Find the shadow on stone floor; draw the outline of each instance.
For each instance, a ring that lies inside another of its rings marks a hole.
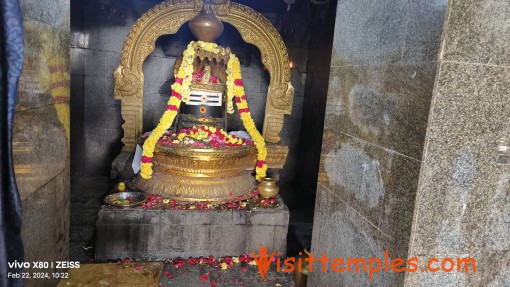
[[[288,206],[290,214],[289,227],[287,238],[287,256],[294,256],[303,251],[305,248],[309,250],[311,246],[311,240],[312,234],[315,199],[303,191],[299,186],[291,184],[282,184],[281,187],[280,195]]]
[[[89,247],[93,247],[95,238],[95,227],[99,210],[104,196],[109,192],[113,183],[105,176],[85,176],[81,177],[71,177],[71,199],[70,215],[71,219],[70,234],[70,260],[77,261],[84,263],[90,262],[90,258],[93,257],[93,250]]]

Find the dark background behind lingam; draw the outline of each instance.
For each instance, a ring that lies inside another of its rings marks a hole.
[[[163,1],[155,0],[71,0],[71,232],[71,258],[85,260],[82,247],[93,243],[94,227],[102,196],[107,193],[114,182],[109,179],[112,161],[121,152],[123,132],[121,126],[123,122],[120,111],[120,102],[113,98],[114,84],[113,73],[119,64],[122,48],[133,23],[146,11]],[[291,71],[291,80],[295,90],[292,114],[285,117],[284,127],[281,133],[282,143],[289,146],[289,155],[280,176],[282,195],[291,210],[291,220],[289,230],[289,248],[291,252],[310,246],[314,203],[322,135],[336,7],[336,0],[327,5],[317,6],[308,1],[299,1],[288,10],[284,1],[244,1],[237,2],[251,7],[264,15],[279,31],[287,47],[290,59],[296,68]],[[188,42],[194,40],[186,23],[176,34],[162,36],[157,40],[155,49],[144,62],[144,132],[154,128],[165,108],[173,78],[173,69],[176,58],[181,55]],[[261,62],[260,53],[256,47],[244,42],[237,31],[230,24],[225,24],[225,31],[217,42],[223,46],[229,46],[240,59],[247,97],[257,128],[262,128],[269,75]],[[234,115],[229,118],[229,129],[242,128],[238,117]]]

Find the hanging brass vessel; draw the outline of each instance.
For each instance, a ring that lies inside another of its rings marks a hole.
[[[199,14],[189,21],[189,27],[193,35],[199,40],[206,42],[213,42],[220,36],[224,29],[223,23],[217,18],[212,9],[209,5],[204,5],[203,10]]]

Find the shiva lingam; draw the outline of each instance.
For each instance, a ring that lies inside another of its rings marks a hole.
[[[190,43],[181,58],[177,60],[174,68],[175,82],[172,86],[172,93],[167,108],[158,125],[153,131],[142,136],[143,150],[141,172],[133,179],[132,184],[136,189],[160,195],[178,201],[206,201],[215,203],[239,201],[252,197],[257,184],[257,180],[265,177],[267,166],[265,162],[266,152],[264,139],[257,130],[251,117],[244,93],[239,61],[229,48],[224,48],[210,42],[199,41]],[[215,16],[213,11],[205,9],[190,22],[190,28],[197,38],[212,41],[217,38],[223,29],[220,21]],[[234,112],[234,100],[244,125],[251,138],[241,137],[227,133],[227,115]],[[255,168],[256,177],[252,176]]]

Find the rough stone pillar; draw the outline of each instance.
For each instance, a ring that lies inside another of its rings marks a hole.
[[[445,258],[474,257],[478,268],[476,273],[455,273],[457,265],[452,273],[438,272],[419,272],[406,275],[406,286],[510,286],[510,164],[507,156],[510,131],[510,2],[493,0],[451,0],[449,5],[444,30],[438,69],[426,139],[413,223],[409,256],[418,257],[423,265],[432,257]]]
[[[446,6],[445,1],[429,1],[359,0],[355,1],[338,1],[324,129],[312,242],[312,253],[320,256],[324,251],[329,258],[341,257],[345,259],[352,257],[378,257],[383,259],[387,249],[391,258],[407,256],[412,219],[428,116],[436,68],[436,61]],[[322,273],[318,263],[309,278],[309,286],[403,286],[405,274],[401,273],[376,273],[371,282],[366,272],[334,272],[330,264],[327,273]]]
[[[24,19],[25,37],[25,50],[23,71],[20,79],[14,124],[14,135],[13,141],[16,178],[23,206],[22,221],[22,237],[25,250],[25,261],[33,265],[33,261],[54,262],[68,259],[69,202],[69,100],[69,30],[69,0],[21,0],[21,5]],[[55,286],[58,279],[30,279],[25,281],[25,286]],[[54,269],[28,269],[27,272],[49,272],[50,277]]]

